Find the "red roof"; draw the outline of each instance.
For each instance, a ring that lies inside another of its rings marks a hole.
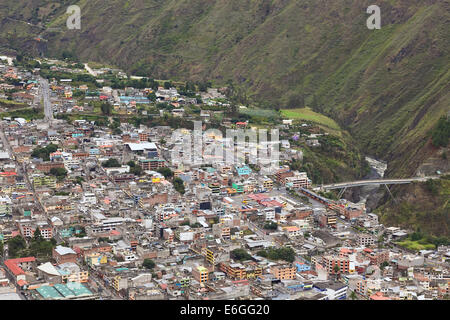
[[[248,196],[248,197],[254,200],[258,201],[269,198],[266,194],[251,194],[249,195]]]
[[[20,280],[17,282],[19,286],[23,286],[29,283],[25,282],[27,281],[20,279],[22,280]]]
[[[33,262],[37,259],[34,257],[27,257],[23,258],[11,259],[5,261],[4,263],[7,268],[16,276],[21,275],[26,273],[17,265],[20,263]]]
[[[370,300],[392,300],[388,297],[384,296],[382,292],[378,292],[370,296]]]
[[[110,233],[110,235],[120,235],[120,232],[117,230],[111,230]]]
[[[261,201],[260,204],[266,207],[282,207],[282,204],[279,202],[275,200],[272,200],[268,201]]]

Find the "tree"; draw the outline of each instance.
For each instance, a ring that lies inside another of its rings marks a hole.
[[[278,228],[278,224],[276,222],[270,221],[271,222],[266,222],[263,227],[264,229],[271,230],[276,230]]]
[[[135,166],[130,166],[130,173],[131,173],[137,176],[141,176],[143,172],[142,168],[138,165],[133,165]]]
[[[203,226],[198,222],[193,223],[195,224],[190,225],[190,227],[196,229],[196,228],[200,228]]]
[[[173,173],[171,169],[167,167],[161,167],[163,168],[159,168],[158,167],[157,172],[161,174],[167,179],[173,177]]]
[[[357,300],[357,296],[355,292],[353,290],[350,295],[350,298],[353,300]]]
[[[181,178],[177,177],[173,179],[173,185],[176,191],[180,193],[180,194],[184,194],[185,193],[185,189],[183,180]]]
[[[266,250],[262,250],[257,252],[258,255],[273,260],[283,260],[292,263],[295,259],[295,253],[293,249],[291,248],[283,247],[281,248],[269,248]]]
[[[267,252],[265,250],[261,250],[257,252],[257,255],[263,257],[267,258],[265,257],[267,257]]]
[[[170,89],[170,88],[172,85],[173,84],[169,81],[165,81],[167,82],[164,82],[164,88],[166,89]]]
[[[194,83],[191,81],[187,81],[185,89],[187,90],[185,91],[196,91],[196,87]]]
[[[437,147],[445,147],[448,145],[448,141],[450,137],[450,121],[447,117],[443,116],[442,116],[439,120],[436,126],[433,130],[432,133],[432,144]]]
[[[64,168],[51,168],[49,173],[54,176],[55,176],[60,180],[65,179],[63,178],[67,176],[67,170]]]
[[[45,161],[49,161],[50,160],[49,155],[54,152],[57,151],[57,146],[53,144],[50,144],[43,148],[38,147],[34,149],[31,155],[32,157],[39,158],[43,159]]]
[[[112,111],[112,105],[110,103],[106,102],[102,103],[100,107],[101,107],[101,110],[102,114],[107,115],[111,115]]]
[[[156,265],[154,261],[150,259],[144,259],[143,266],[147,269],[153,269],[155,266]]]
[[[102,163],[102,167],[108,168],[115,167],[119,167],[121,166],[117,159],[113,158],[111,158],[106,161],[107,162]]]
[[[244,249],[240,248],[238,249],[233,250],[230,252],[230,256],[232,259],[241,261],[243,260],[247,260],[251,259],[251,255]]]
[[[339,273],[340,269],[339,265],[336,264],[333,269],[335,273]]]
[[[44,238],[43,238],[41,233],[39,227],[37,227],[34,232],[33,239],[31,240],[38,242],[40,242],[44,240]]]
[[[207,82],[203,81],[199,83],[198,84],[199,91],[204,92],[206,92],[209,84]]]
[[[20,252],[25,249],[26,249],[26,243],[24,239],[19,235],[12,238],[7,241],[8,247],[8,253],[10,257],[16,258],[20,256]]]
[[[149,100],[153,102],[156,101],[157,97],[155,93],[153,92],[151,92],[147,97]]]
[[[85,181],[84,178],[79,176],[78,178],[77,176],[75,181],[77,185],[78,183],[81,187],[82,186],[82,182]]]

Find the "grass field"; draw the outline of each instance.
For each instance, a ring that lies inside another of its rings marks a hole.
[[[310,109],[311,108],[305,107],[307,108],[293,109],[285,109],[281,110],[283,117],[295,120],[302,120],[311,121],[329,128],[336,130],[340,130],[339,125],[333,120],[321,114],[317,113]]]
[[[404,240],[405,241],[397,242],[398,245],[406,248],[406,249],[418,251],[423,250],[432,250],[436,248],[434,244],[421,244],[420,241]]]
[[[250,108],[246,108],[244,109],[240,109],[239,112],[254,117],[274,118],[278,117],[278,113],[274,110],[270,109]]]

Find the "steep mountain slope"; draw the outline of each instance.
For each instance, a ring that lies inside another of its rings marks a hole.
[[[427,234],[444,237],[450,240],[450,234],[449,229],[450,219],[449,215],[450,211],[450,205],[449,201],[450,195],[450,176],[444,176],[439,180],[429,180],[428,182],[411,184],[401,188],[391,188],[396,200],[395,204],[391,198],[385,199],[388,202],[376,210],[380,215],[381,222],[387,225],[395,225],[421,231]]]
[[[450,5],[448,0],[376,0],[381,9],[382,30],[368,30],[366,26],[367,7],[375,1],[367,0],[133,0],[30,1],[18,0],[0,5],[0,48],[35,49],[49,56],[59,56],[64,51],[74,51],[80,59],[116,64],[136,74],[147,75],[157,78],[212,80],[218,84],[225,84],[230,80],[246,89],[249,97],[266,107],[302,107],[304,102],[311,107],[330,116],[351,130],[357,141],[367,153],[389,161],[388,176],[412,176],[420,164],[437,151],[429,143],[429,133],[439,118],[449,110],[450,102],[449,38],[450,34],[449,19]],[[65,9],[75,2],[82,8],[81,30],[67,30]],[[38,42],[31,40],[39,34],[45,39]],[[27,22],[44,26],[46,31]]]

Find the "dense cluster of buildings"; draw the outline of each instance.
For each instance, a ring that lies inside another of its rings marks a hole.
[[[376,214],[366,213],[365,206],[344,201],[324,200],[310,190],[312,182],[305,173],[282,166],[272,175],[264,175],[254,166],[243,163],[231,165],[220,162],[204,165],[172,164],[170,150],[179,142],[173,139],[173,129],[167,126],[137,127],[124,122],[120,124],[121,134],[87,120],[33,120],[5,118],[1,122],[1,153],[6,153],[0,160],[0,240],[3,250],[0,271],[0,299],[88,299],[115,298],[137,300],[178,299],[303,299],[312,300],[357,299],[385,300],[390,299],[430,299],[448,296],[449,275],[448,260],[450,252],[446,247],[416,253],[404,251],[393,243],[408,233],[395,227],[387,228],[379,223]],[[47,241],[54,241],[51,257],[44,259],[34,256],[10,257],[9,240],[19,236],[29,240],[34,237],[36,229]],[[19,86],[32,96],[29,101],[40,100],[37,77],[17,68],[0,64],[0,80],[12,76],[22,80]],[[141,104],[147,104],[145,90],[130,89],[134,95],[127,95],[104,88],[99,97],[130,110]],[[75,100],[70,100],[70,81],[52,83],[52,102],[66,99],[70,105],[78,105]],[[160,88],[156,95],[161,100],[189,103],[188,98],[179,95],[176,90]],[[34,151],[50,147],[47,158],[36,157]],[[270,255],[288,248],[292,254],[289,258]],[[174,187],[174,178],[182,179],[184,194]],[[223,97],[215,90],[210,90],[206,98]],[[60,103],[55,112],[68,112],[64,105]],[[142,170],[138,175],[132,168],[138,165]],[[114,158],[116,166],[104,166]],[[168,175],[160,168],[168,168],[173,175]],[[0,94],[5,85],[0,81]]]

